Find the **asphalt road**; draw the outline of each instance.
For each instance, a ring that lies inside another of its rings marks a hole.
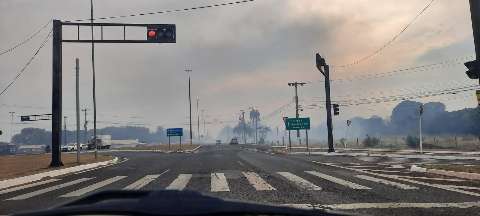
[[[8,214],[23,211],[49,208],[101,190],[116,189],[125,189],[160,190],[164,189],[191,190],[223,198],[264,203],[285,204],[305,208],[329,208],[341,211],[370,215],[480,215],[480,182],[469,181],[420,173],[412,173],[408,171],[409,161],[383,161],[366,157],[359,158],[336,156],[273,155],[266,152],[261,152],[249,147],[220,145],[222,146],[204,146],[194,153],[188,154],[181,153],[115,152],[107,153],[129,159],[116,165],[81,173],[66,176],[43,182],[12,189],[0,190],[0,214]]]

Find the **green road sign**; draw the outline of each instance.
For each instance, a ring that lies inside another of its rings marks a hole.
[[[286,129],[289,130],[309,130],[310,128],[310,118],[286,118],[285,121]]]

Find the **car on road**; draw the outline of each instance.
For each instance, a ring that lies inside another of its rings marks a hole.
[[[61,151],[63,152],[67,152],[76,151],[77,149],[77,148],[76,144],[66,144],[68,145],[64,145],[61,147]]]
[[[239,138],[232,138],[230,142],[230,145],[238,145],[239,144],[238,139]]]
[[[216,145],[220,145],[221,144],[221,140],[216,140]]]
[[[87,150],[88,148],[88,144],[81,143],[80,145],[80,149],[83,150]]]

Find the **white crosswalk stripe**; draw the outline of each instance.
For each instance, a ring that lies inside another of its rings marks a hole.
[[[224,174],[225,173],[211,173],[211,191],[214,192],[226,192],[230,191],[227,180]]]
[[[252,186],[258,191],[264,191],[277,190],[269,184],[258,175],[257,173],[253,172],[243,172],[243,174],[247,179]]]
[[[371,188],[364,186],[348,181],[338,178],[328,175],[315,171],[305,171],[305,172],[318,177],[332,182],[338,184],[354,189],[361,190],[367,190],[371,189]]]
[[[383,179],[373,177],[364,175],[356,175],[356,177],[365,180],[370,181],[387,185],[389,185],[402,189],[407,190],[411,190],[418,189],[418,187],[411,186],[404,184],[399,183],[390,181]]]
[[[81,189],[65,194],[59,197],[76,197],[81,196],[88,193],[98,189],[107,185],[111,184],[124,178],[126,178],[126,176],[116,176],[112,178],[110,178],[105,180],[91,185]]]
[[[170,190],[183,190],[187,185],[192,177],[192,174],[181,174],[165,189]]]
[[[161,175],[147,175],[142,178],[125,187],[124,190],[138,190],[145,186],[146,185],[153,181]]]
[[[29,184],[19,186],[5,189],[0,191],[0,194],[4,194],[14,192],[20,190],[21,190],[33,187],[43,185],[54,182],[59,180],[61,179],[48,179],[48,180],[36,182]]]
[[[60,189],[77,184],[91,179],[93,178],[83,178],[79,179],[58,185],[53,186],[39,190],[24,194],[8,199],[6,200],[22,200],[37,196],[45,193]]]
[[[305,190],[322,190],[322,188],[300,177],[289,172],[277,172],[277,173],[285,178],[290,181],[294,183],[299,187]]]

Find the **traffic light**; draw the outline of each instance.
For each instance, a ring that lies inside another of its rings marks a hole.
[[[149,41],[153,43],[176,43],[176,26],[173,24],[158,24],[156,25],[148,25],[147,28],[147,41]]]
[[[339,110],[340,112],[339,108],[339,104],[332,104],[335,117],[336,115],[337,117],[340,113]]]
[[[467,76],[471,79],[479,79],[480,77],[480,62],[477,60],[473,60],[475,61],[466,62],[465,65],[468,69],[467,73],[466,71]]]

